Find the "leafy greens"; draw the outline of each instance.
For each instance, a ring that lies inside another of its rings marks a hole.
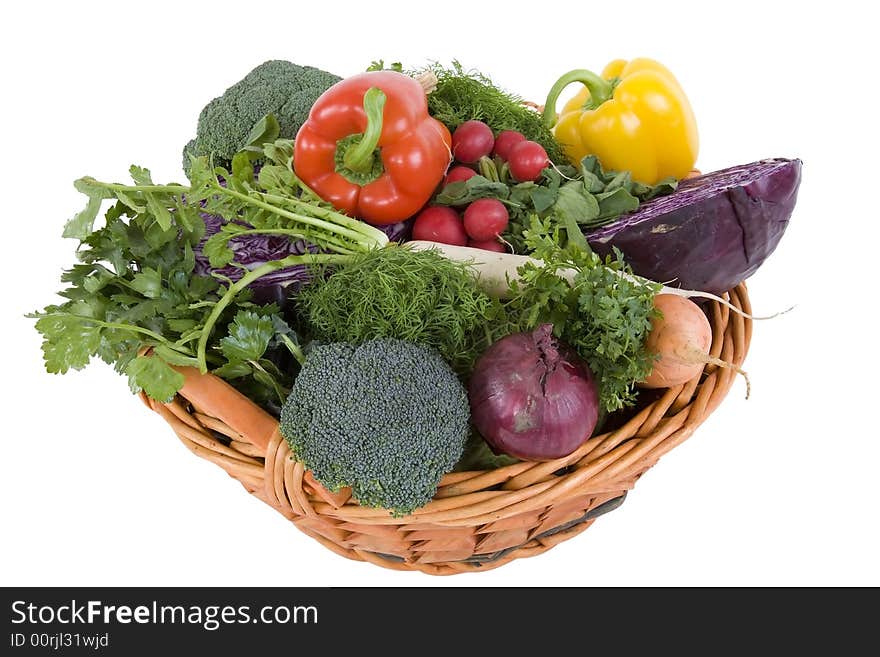
[[[563,339],[587,361],[599,384],[600,407],[606,412],[617,411],[633,404],[636,397],[635,382],[644,379],[652,369],[654,357],[645,347],[645,340],[656,312],[653,302],[662,285],[632,276],[619,251],[604,259],[591,250],[582,248],[570,240],[562,247],[561,227],[550,219],[532,215],[523,239],[530,252],[541,264],[527,263],[518,269],[518,280],[511,281],[511,289],[503,303],[506,320],[493,325],[493,340],[514,332],[528,331],[545,322],[553,323],[554,334]],[[563,270],[574,270],[570,283],[562,274]]]
[[[464,181],[450,183],[440,190],[433,200],[437,204],[461,207],[479,198],[496,198],[507,206],[510,217],[509,229],[502,237],[512,244],[516,253],[526,253],[528,249],[523,236],[533,214],[550,219],[564,231],[559,235],[562,245],[569,239],[586,249],[586,242],[583,233],[609,223],[621,215],[637,210],[641,202],[673,192],[678,184],[674,179],[663,180],[652,186],[633,181],[630,172],[604,171],[595,156],[586,156],[577,169],[569,165],[545,168],[540,181],[516,183],[510,177],[505,163],[487,158],[480,162],[480,173]]]
[[[257,176],[251,164],[254,154],[250,150],[233,159],[232,171],[211,167],[206,158],[193,158],[190,174],[191,185],[153,183],[149,170],[134,165],[130,170],[132,184],[106,183],[87,177],[76,181],[75,187],[89,198],[86,207],[65,225],[63,236],[79,239],[78,263],[61,275],[68,286],[58,294],[67,301],[30,314],[43,338],[42,348],[47,372],[58,373],[82,369],[96,356],[127,376],[131,389],[167,403],[183,384],[183,376],[174,366],[189,366],[221,375],[258,402],[268,406],[282,403],[291,385],[296,360],[302,359],[296,336],[275,304],[257,304],[248,285],[262,276],[289,266],[341,263],[351,255],[388,243],[385,233],[341,214],[314,200],[315,196],[298,181],[288,166],[291,143],[282,139],[263,148],[264,164]],[[310,241],[326,252],[292,255],[247,269],[238,280],[197,273],[194,249],[205,234],[205,211],[225,219],[221,232],[208,240],[211,262],[236,266],[228,242],[233,236],[251,233],[273,233]],[[112,201],[101,228],[94,227],[104,201]]]

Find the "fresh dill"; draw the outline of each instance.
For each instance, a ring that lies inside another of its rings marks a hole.
[[[505,130],[515,130],[521,133],[528,139],[540,143],[545,149],[550,159],[557,164],[565,164],[569,160],[549,128],[544,125],[542,115],[518,96],[496,85],[489,76],[474,69],[467,69],[456,59],[448,66],[435,62],[421,69],[403,71],[415,77],[428,72],[433,73],[437,79],[436,87],[427,96],[429,112],[452,131],[466,120],[481,120],[491,127],[496,133]],[[383,67],[382,62],[374,62],[373,67]],[[400,70],[400,65],[396,63],[390,67]]]
[[[479,288],[468,265],[448,259],[433,251],[418,251],[390,246],[354,256],[345,264],[318,272],[311,283],[300,290],[294,300],[312,338],[322,342],[343,342],[360,343],[374,338],[393,337],[434,347],[463,378],[467,377],[476,359],[486,346],[486,330],[498,310],[496,302]]]

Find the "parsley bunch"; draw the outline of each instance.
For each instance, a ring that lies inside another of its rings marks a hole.
[[[589,365],[599,385],[600,406],[607,412],[618,411],[635,402],[635,383],[649,375],[655,358],[645,347],[645,340],[657,313],[653,303],[654,297],[663,287],[658,283],[632,276],[619,251],[603,260],[599,255],[569,239],[562,247],[561,227],[548,218],[542,219],[533,214],[528,228],[524,232],[524,241],[532,256],[542,261],[541,265],[527,263],[518,270],[519,279],[511,282],[511,289],[505,304],[507,322],[494,326],[494,340],[512,332],[532,330],[544,322],[553,323],[555,335],[568,343]],[[574,270],[569,281],[560,274],[564,270]]]
[[[342,263],[352,254],[387,244],[385,233],[320,205],[286,165],[291,149],[283,139],[267,145],[261,154],[264,166],[256,177],[250,151],[234,158],[232,171],[211,167],[206,158],[193,158],[190,185],[153,183],[149,170],[131,166],[132,184],[108,183],[86,177],[74,182],[77,189],[89,198],[87,206],[65,225],[63,236],[79,240],[78,263],[62,274],[64,302],[30,314],[43,338],[42,347],[46,369],[53,374],[82,369],[96,356],[127,376],[131,389],[167,403],[181,387],[185,378],[173,366],[188,366],[223,377],[260,404],[277,408],[289,392],[298,361],[302,358],[295,333],[285,321],[277,305],[255,304],[249,285],[257,279],[279,269],[300,265]],[[285,256],[250,269],[235,262],[228,239],[250,232],[285,235],[320,246],[324,253]],[[206,232],[203,211],[218,215],[225,221],[222,231],[209,240],[208,256],[213,266],[242,266],[243,275],[236,282],[222,276],[196,274],[195,250]],[[104,202],[112,201],[101,228],[93,228]]]

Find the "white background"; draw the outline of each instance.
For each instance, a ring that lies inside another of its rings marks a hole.
[[[0,460],[0,584],[5,585],[611,586],[880,585],[878,526],[880,438],[876,423],[878,202],[875,24],[857,2],[809,4],[679,2],[429,3],[223,3],[6,3],[0,32],[2,166],[2,430]],[[74,241],[60,238],[63,223],[84,204],[70,183],[82,175],[121,180],[132,162],[150,167],[158,181],[181,180],[180,148],[192,136],[201,106],[267,58],[284,58],[349,76],[379,57],[412,65],[457,59],[520,95],[540,102],[557,75],[573,68],[601,69],[611,58],[655,57],[674,71],[691,99],[702,137],[698,167],[705,171],[768,157],[798,157],[804,161],[801,192],[790,225],[777,250],[749,282],[754,310],[765,314],[796,305],[788,315],[756,324],[746,366],[754,387],[747,401],[742,379],[698,432],[645,474],[620,509],[600,518],[589,530],[535,558],[521,559],[489,572],[446,578],[390,571],[339,557],[304,535],[219,470],[187,452],[167,425],[129,393],[126,382],[99,361],[81,372],[56,377],[43,371],[39,337],[23,314],[54,302],[61,270],[73,263]]]

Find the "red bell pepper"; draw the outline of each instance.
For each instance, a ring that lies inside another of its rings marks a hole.
[[[293,165],[296,175],[320,196],[342,212],[378,225],[387,225],[410,218],[425,205],[442,180],[451,161],[451,135],[444,125],[429,115],[425,92],[419,83],[411,77],[392,71],[373,71],[355,75],[338,82],[323,93],[313,105],[308,118],[296,135]]]

